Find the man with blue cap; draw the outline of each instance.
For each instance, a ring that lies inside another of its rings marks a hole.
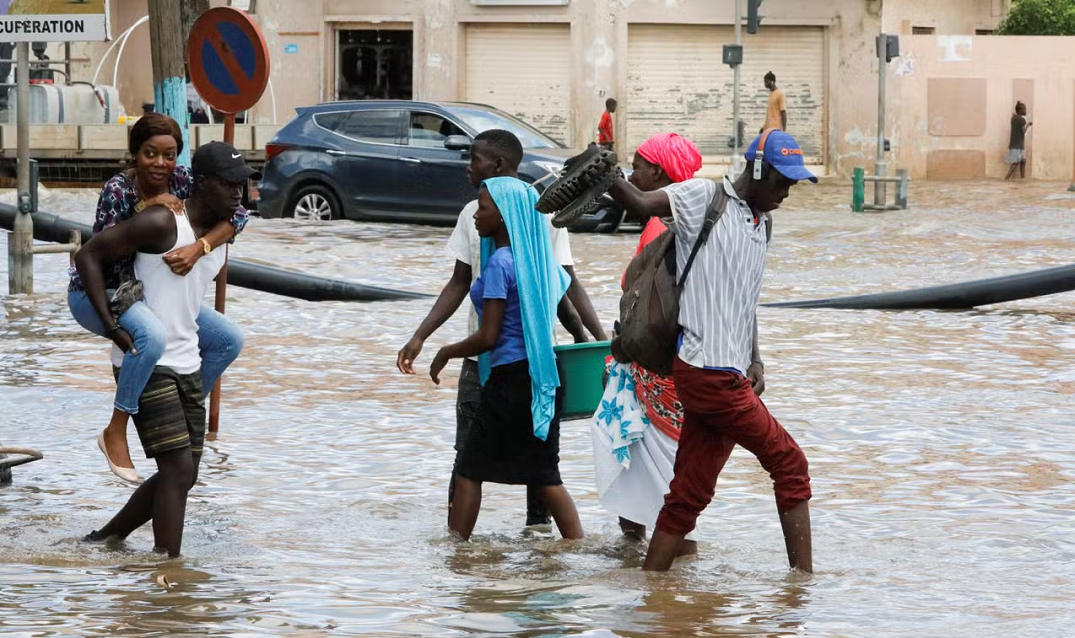
[[[812,573],[812,549],[808,503],[811,493],[807,459],[795,441],[770,413],[752,388],[748,375],[752,368],[763,367],[757,347],[756,314],[769,240],[770,214],[780,206],[793,186],[804,179],[816,183],[818,179],[804,166],[802,149],[789,134],[770,128],[752,142],[746,153],[747,171],[733,181],[729,176],[720,183],[705,179],[691,179],[644,193],[622,178],[617,180],[610,194],[635,215],[668,219],[675,234],[677,271],[682,273],[719,187],[724,189],[728,203],[694,260],[680,294],[679,321],[682,331],[673,373],[676,390],[685,412],[672,480],[642,569],[666,571],[680,553],[686,535],[694,529],[698,517],[713,498],[718,476],[737,443],[754,454],[772,478],[790,567]]]

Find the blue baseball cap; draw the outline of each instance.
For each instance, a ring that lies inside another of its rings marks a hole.
[[[783,131],[773,130],[766,141],[763,157],[763,162],[772,166],[788,179],[799,181],[807,180],[815,184],[819,180],[804,166],[803,152],[793,137]],[[749,146],[745,154],[745,160],[754,162],[762,135],[758,135]]]

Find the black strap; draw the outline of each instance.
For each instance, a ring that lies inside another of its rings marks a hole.
[[[723,181],[716,183],[717,191],[711,204],[706,213],[702,227],[692,249],[679,280],[677,288],[682,291],[687,276],[700,249],[706,242],[712,230],[727,208],[727,197]]]

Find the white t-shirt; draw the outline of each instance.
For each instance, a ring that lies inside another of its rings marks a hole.
[[[480,261],[481,247],[480,237],[474,223],[474,215],[478,208],[478,201],[474,200],[466,205],[461,212],[447,246],[448,253],[457,260],[470,266],[472,270],[472,285],[481,273]],[[549,228],[554,257],[561,266],[574,266],[574,262],[567,229],[556,228],[551,225],[551,216],[543,215]],[[469,334],[477,332],[479,326],[477,315],[472,305],[470,305],[469,317]]]

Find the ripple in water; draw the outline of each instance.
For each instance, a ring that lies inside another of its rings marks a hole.
[[[76,540],[120,508],[131,489],[107,472],[92,439],[107,417],[112,386],[103,340],[84,334],[67,315],[65,256],[37,256],[35,297],[3,299],[0,339],[0,441],[43,449],[46,460],[16,469],[15,485],[0,489],[0,623],[8,636],[642,636],[953,636],[1067,635],[1071,630],[1075,550],[1075,438],[1069,417],[1075,377],[1068,368],[1074,343],[1070,293],[964,313],[762,309],[759,320],[769,375],[766,403],[804,447],[812,463],[816,577],[788,576],[769,480],[749,454],[737,450],[721,478],[716,499],[700,520],[701,554],[658,576],[639,571],[644,548],[620,541],[615,521],[596,502],[588,423],[565,423],[561,472],[579,507],[588,538],[571,543],[542,528],[524,530],[523,488],[488,485],[474,543],[458,545],[446,535],[444,500],[453,454],[455,365],[443,387],[395,372],[394,354],[422,319],[431,301],[359,304],[301,302],[232,287],[227,312],[248,331],[247,349],[226,378],[221,435],[208,443],[199,484],[191,495],[182,560],[167,561],[151,553],[152,533],[143,529],[119,546],[85,546]],[[763,300],[790,300],[918,287],[1072,263],[1072,198],[1056,196],[1058,184],[916,184],[910,212],[852,216],[845,186],[799,187],[778,218]],[[375,284],[436,293],[451,271],[443,249],[449,229],[389,225],[253,220],[232,256]],[[578,235],[572,239],[578,270],[606,323],[617,313],[618,281],[638,237]],[[85,221],[92,219],[95,192],[47,191],[41,208]],[[424,370],[436,347],[462,337],[467,324],[462,312],[429,341],[417,368]],[[131,436],[139,473],[153,472]]]

